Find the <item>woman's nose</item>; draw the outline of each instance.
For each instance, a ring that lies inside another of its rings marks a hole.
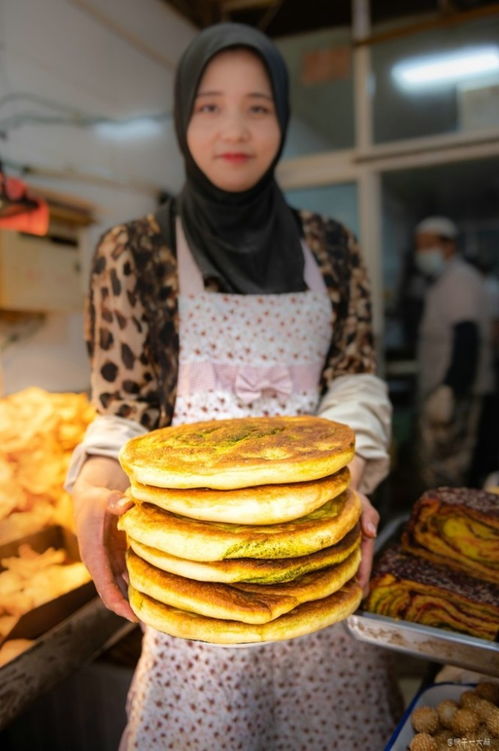
[[[231,115],[227,115],[223,122],[221,131],[224,139],[229,140],[240,141],[247,140],[249,134],[249,130],[245,121],[244,117],[238,114],[233,114]]]

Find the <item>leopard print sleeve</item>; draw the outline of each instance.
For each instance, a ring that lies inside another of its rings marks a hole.
[[[311,212],[303,211],[298,213],[303,230],[304,238],[314,255],[326,285],[333,312],[333,334],[321,377],[321,393],[324,394],[335,379],[340,376],[358,374],[374,373],[376,368],[372,323],[370,289],[366,271],[356,239],[343,225],[333,220]]]
[[[376,362],[372,324],[372,311],[370,287],[367,271],[362,258],[359,246],[354,235],[343,227],[346,236],[345,251],[345,263],[348,270],[345,276],[345,291],[344,316],[338,316],[333,334],[333,341],[329,360],[326,366],[326,378],[330,380],[342,375],[365,373],[374,373],[376,369]]]
[[[90,287],[85,308],[85,338],[91,365],[91,387],[92,401],[99,414],[116,416],[133,420],[149,430],[157,426],[160,413],[157,375],[150,349],[148,318],[137,289],[138,279],[127,225],[120,225],[108,231],[101,239],[94,254],[91,270]]]

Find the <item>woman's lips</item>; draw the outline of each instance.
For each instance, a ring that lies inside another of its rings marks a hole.
[[[247,161],[250,157],[248,154],[236,152],[229,152],[221,154],[221,155],[218,157],[232,163],[243,163]]]

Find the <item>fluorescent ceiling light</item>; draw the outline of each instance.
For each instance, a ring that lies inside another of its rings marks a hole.
[[[471,48],[444,54],[434,55],[415,58],[398,63],[392,68],[392,74],[397,84],[403,87],[412,89],[443,85],[472,79],[485,74],[499,71],[499,48],[494,46]]]
[[[96,132],[103,137],[120,141],[137,140],[150,138],[158,135],[163,131],[164,126],[159,120],[152,117],[143,117],[122,121],[103,121],[95,125]]]

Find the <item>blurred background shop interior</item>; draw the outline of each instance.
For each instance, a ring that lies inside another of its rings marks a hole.
[[[417,339],[425,286],[413,263],[415,225],[429,215],[447,216],[458,226],[458,248],[469,262],[499,280],[499,2],[484,0],[208,0],[4,0],[0,4],[0,396],[9,396],[34,385],[51,393],[89,391],[89,369],[82,333],[83,307],[92,253],[99,236],[109,227],[150,212],[182,186],[182,164],[177,148],[172,119],[172,87],[175,66],[187,44],[201,28],[219,20],[234,20],[258,26],[273,38],[289,65],[293,116],[278,179],[292,205],[321,212],[344,222],[359,238],[371,279],[379,373],[386,378],[394,408],[391,473],[374,497],[385,524],[412,505],[417,497],[413,450],[417,410]],[[1,222],[9,213],[5,185],[19,185],[48,211],[48,232],[34,235],[28,225],[13,230]]]

